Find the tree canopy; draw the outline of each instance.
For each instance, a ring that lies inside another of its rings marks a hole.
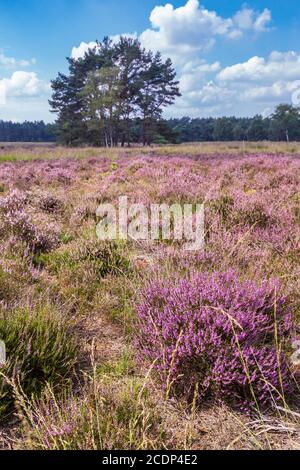
[[[83,58],[78,59],[68,58],[69,68],[69,75],[60,74],[52,83],[53,94],[50,103],[52,111],[58,114],[57,124],[59,133],[59,138],[62,143],[71,145],[85,143],[110,146],[130,144],[133,140],[133,131],[139,133],[139,140],[144,144],[150,144],[153,140],[163,113],[164,108],[174,103],[176,97],[180,96],[179,88],[174,69],[170,59],[163,60],[160,53],[154,53],[143,48],[137,39],[121,37],[117,43],[107,38],[88,51]]]

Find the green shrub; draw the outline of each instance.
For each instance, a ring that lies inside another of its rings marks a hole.
[[[58,250],[47,254],[43,254],[36,258],[36,263],[48,269],[52,274],[57,275],[62,271],[68,270],[73,271],[79,269],[83,263],[87,263],[94,268],[98,279],[100,279],[110,274],[119,274],[129,269],[129,262],[122,253],[121,247],[116,242],[106,243],[101,243],[97,241],[86,241],[81,245],[73,246],[69,246],[68,249]]]
[[[37,395],[42,391],[44,384],[48,382],[55,385],[72,371],[76,360],[76,342],[70,334],[70,328],[66,321],[61,318],[58,313],[48,305],[40,306],[33,308],[20,308],[13,311],[0,312],[0,338],[6,344],[7,364],[1,369],[2,375],[0,379],[0,416],[9,410],[13,404],[13,396],[10,384],[7,380],[13,380],[17,379],[27,396]]]

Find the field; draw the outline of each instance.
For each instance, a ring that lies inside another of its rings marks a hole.
[[[0,447],[7,449],[230,449],[300,449],[299,374],[299,336],[300,278],[299,274],[300,208],[300,144],[233,143],[143,148],[103,149],[90,148],[72,149],[50,146],[0,146],[0,338],[6,345],[7,361],[0,369]],[[154,242],[132,240],[100,241],[96,235],[96,211],[100,204],[116,204],[120,195],[126,195],[131,203],[139,203],[148,208],[153,204],[205,204],[205,248],[194,252],[183,250],[184,241],[160,239]]]

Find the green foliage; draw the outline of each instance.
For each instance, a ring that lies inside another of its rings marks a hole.
[[[54,142],[56,139],[56,126],[53,124],[46,124],[42,121],[38,121],[30,122],[26,121],[22,123],[17,123],[9,121],[7,122],[0,120],[0,142]]]
[[[276,109],[272,117],[271,130],[275,140],[300,140],[300,109],[288,104],[280,104]]]
[[[280,141],[296,141],[300,140],[300,113],[298,108],[291,105],[287,105],[283,104],[278,106],[272,116],[264,118],[258,115],[251,118],[246,118],[226,117],[214,119],[214,118],[193,118],[186,117],[168,120],[167,123],[170,129],[178,133],[177,143],[202,141],[206,142],[213,141],[261,141],[265,140]]]
[[[0,268],[0,301],[10,301],[15,295],[16,287],[15,282],[12,282],[12,276],[9,275],[9,273],[5,272],[1,266]]]
[[[237,212],[234,214],[233,221],[237,224],[241,223],[247,225],[251,227],[256,227],[266,229],[271,222],[270,216],[266,212],[265,208],[261,204],[257,203],[252,206]]]
[[[70,333],[70,328],[66,320],[61,317],[52,306],[48,304],[25,308],[19,308],[9,312],[0,312],[0,337],[6,345],[7,357],[7,363],[1,370],[3,375],[0,379],[0,416],[7,412],[13,404],[14,400],[10,381],[17,381],[27,396],[38,395],[42,390],[46,382],[56,385],[72,371],[76,360],[76,342]]]
[[[134,362],[132,354],[126,349],[119,360],[113,363],[104,364],[99,366],[96,371],[98,376],[101,378],[103,376],[118,377],[122,377],[129,374],[134,368]]]
[[[77,271],[80,267],[82,263],[87,263],[96,270],[95,271],[99,280],[109,274],[118,274],[129,269],[129,261],[123,256],[121,246],[114,242],[105,243],[101,243],[97,241],[87,241],[75,247],[71,246],[67,248],[54,251],[46,254],[42,254],[35,259],[35,263],[48,269],[52,274],[57,275],[62,271]]]
[[[70,243],[73,239],[73,235],[69,234],[71,233],[64,232],[63,233],[62,232],[60,236],[60,240],[63,244],[67,244]]]
[[[214,126],[213,135],[213,139],[216,141],[231,141],[234,139],[233,132],[233,127],[232,120],[229,118],[223,117],[216,120]]]
[[[150,144],[154,137],[156,122],[160,120],[164,108],[172,104],[177,96],[180,96],[176,74],[170,60],[163,61],[159,52],[155,54],[142,48],[138,40],[122,37],[117,44],[113,43],[110,39],[106,38],[93,49],[86,53],[84,58],[77,60],[68,58],[69,66],[69,75],[60,74],[52,83],[53,94],[50,103],[53,112],[58,113],[57,126],[61,142],[74,145],[83,143],[110,147],[131,142],[132,136],[131,126],[138,117],[141,121],[139,140],[146,144]]]
[[[161,119],[160,113],[154,120],[150,115],[146,118],[134,112],[134,107],[130,100],[135,91],[125,84],[124,76],[119,70],[116,90],[122,90],[122,103],[117,96],[112,116],[113,130],[112,135],[113,145],[120,141],[123,147],[126,144],[142,142],[145,136],[144,143],[151,143],[162,144],[171,143],[225,141],[253,141],[257,142],[266,140],[277,141],[300,141],[300,118],[299,109],[287,104],[279,105],[272,116],[264,118],[259,115],[249,118],[226,117],[222,118],[193,118],[185,117],[165,120]],[[93,52],[88,52],[89,59],[84,73],[91,78],[86,82],[75,81],[78,86],[74,88],[74,82],[61,74],[52,84],[54,95],[52,106],[61,109],[58,125],[46,125],[50,132],[41,137],[30,129],[37,123],[25,123],[29,129],[23,132],[21,125],[7,122],[0,122],[0,141],[20,141],[24,140],[34,142],[55,140],[58,138],[63,144],[82,145],[80,144],[100,145],[111,144],[109,122],[106,118],[100,122],[96,115],[102,107],[91,99],[96,87],[91,87],[91,79],[95,73],[99,80],[97,60],[93,66],[92,64],[96,57]],[[76,110],[86,98],[85,114],[79,114]],[[5,159],[1,158],[2,161],[14,161],[18,158],[13,155],[5,155]],[[79,64],[75,61],[72,70],[78,68]],[[0,191],[5,191],[5,186],[0,186]],[[83,65],[80,61],[81,76]],[[122,59],[126,62],[126,54]],[[134,61],[130,64],[134,67]],[[77,94],[82,98],[76,98]],[[11,127],[15,126],[12,132]]]
[[[268,128],[267,128],[265,120],[260,116],[255,116],[252,120],[250,126],[248,130],[248,139],[252,141],[259,141],[266,140],[268,137]]]

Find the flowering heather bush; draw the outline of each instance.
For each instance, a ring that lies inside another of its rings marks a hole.
[[[85,159],[84,161],[74,158],[63,158],[41,159],[26,161],[7,162],[0,165],[0,184],[10,188],[29,189],[33,186],[37,186],[44,187],[44,185],[50,185],[53,187],[63,186],[65,189],[80,179],[88,180],[92,175],[93,177],[96,171],[107,171],[112,160],[100,157],[94,160]]]
[[[44,161],[42,160],[36,161],[9,163],[1,165],[0,172],[0,181],[12,187],[17,187],[23,189],[28,188],[35,184],[39,185],[46,184],[61,184],[67,186],[76,180],[76,174],[79,169],[79,163],[74,160],[61,160]]]
[[[63,207],[63,203],[62,202],[58,197],[53,194],[46,191],[37,191],[30,194],[31,202],[39,209],[47,213],[57,213],[61,211]]]
[[[25,243],[31,252],[47,252],[54,248],[59,243],[59,233],[56,224],[49,222],[38,226],[32,221],[32,217],[26,207],[27,201],[27,195],[17,190],[15,190],[0,200],[0,233],[2,237],[7,236],[13,236],[19,241]]]
[[[253,282],[240,282],[233,270],[226,273],[196,273],[192,278],[179,281],[177,285],[154,282],[143,294],[141,303],[137,307],[140,334],[138,340],[139,356],[152,362],[157,360],[156,366],[166,386],[173,384],[174,391],[192,397],[197,383],[201,397],[213,394],[244,406],[259,404],[268,405],[274,400],[279,401],[281,395],[291,391],[291,379],[286,358],[283,352],[279,354],[275,339],[278,332],[280,341],[285,342],[290,336],[292,328],[291,315],[286,312],[284,298],[275,296],[279,285],[274,281],[258,286]]]

